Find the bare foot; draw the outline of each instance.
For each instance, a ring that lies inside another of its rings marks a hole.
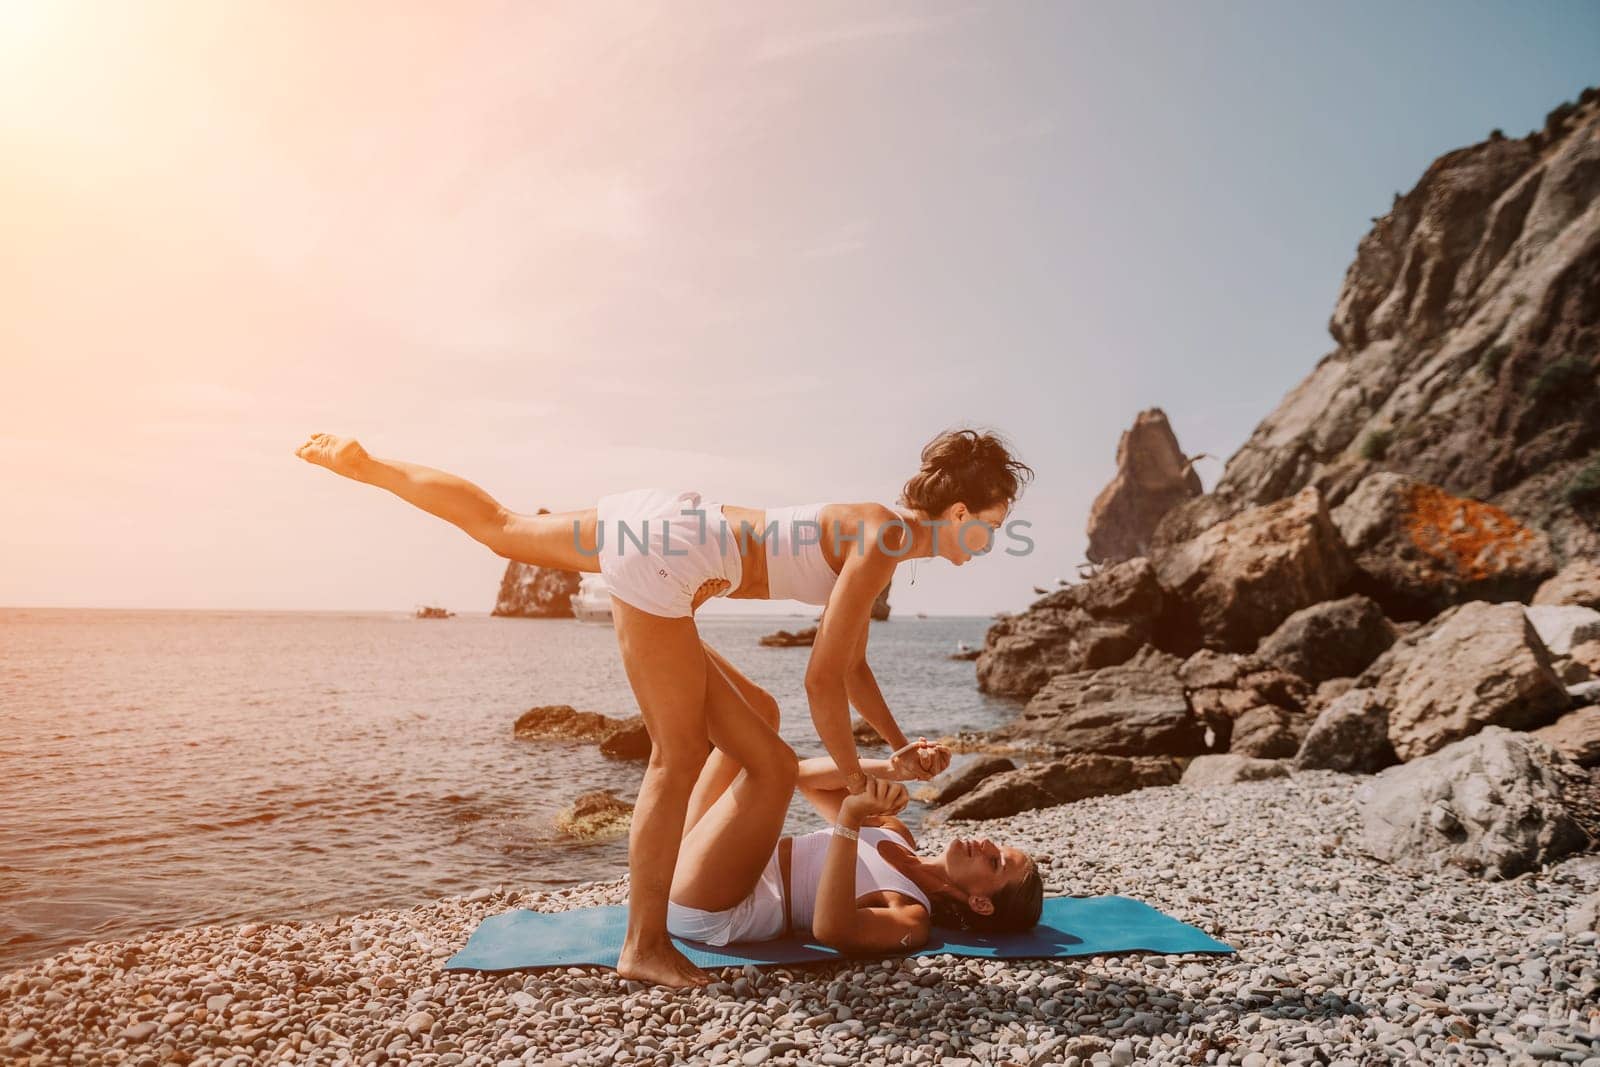
[[[709,974],[692,963],[672,944],[664,943],[652,949],[634,949],[624,946],[617,967],[619,975],[625,978],[673,988],[692,988],[706,985],[712,980]]]
[[[365,449],[356,439],[324,433],[314,433],[294,453],[308,462],[325,467],[340,475],[355,478],[359,469],[369,458]]]

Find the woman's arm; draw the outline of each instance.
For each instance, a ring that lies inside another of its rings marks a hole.
[[[837,832],[830,841],[820,877],[812,922],[812,934],[824,944],[844,952],[878,953],[900,948],[911,950],[926,942],[930,919],[923,908],[858,907],[855,881],[858,840]],[[875,815],[891,816],[904,808],[907,798],[904,786],[873,778],[863,793],[847,797],[839,812],[837,826],[849,831],[858,831],[864,818]]]
[[[846,778],[861,770],[856,744],[851,731],[846,675],[856,660],[873,601],[892,575],[895,561],[871,541],[865,551],[849,553],[823,613],[806,672],[805,685],[813,721],[820,740]],[[867,524],[862,537],[876,538],[871,524]]]
[[[845,686],[849,702],[895,751],[905,746],[908,740],[888,707],[866,658],[866,650],[870,628],[870,612],[869,624],[861,629],[852,663],[845,672]]]
[[[843,774],[832,757],[821,756],[800,760],[796,786],[823,819],[834,823],[843,802],[848,795]],[[860,769],[870,776],[888,781],[927,780],[929,764],[938,768],[948,762],[949,750],[943,746],[929,741],[906,747],[889,759],[868,759],[859,761]],[[922,751],[930,753],[927,761],[918,758]]]

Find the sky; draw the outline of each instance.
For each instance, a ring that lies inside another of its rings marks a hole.
[[[748,507],[825,500],[894,500],[928,437],[955,424],[1000,429],[1038,474],[1012,514],[1031,523],[1032,554],[903,569],[892,601],[900,612],[984,614],[1021,607],[1083,560],[1088,505],[1113,474],[1116,439],[1142,408],[1161,406],[1209,487],[1253,427],[1332,345],[1325,327],[1358,239],[1438,154],[1501,130],[1520,137],[1600,75],[1600,6],[1593,3],[694,3],[60,2],[0,1],[0,605],[299,610],[490,609],[506,561],[392,495],[309,466],[292,453],[312,431],[354,435],[373,453],[461,473],[516,511],[583,508],[609,491],[668,484]],[[790,610],[716,600],[708,610]]]

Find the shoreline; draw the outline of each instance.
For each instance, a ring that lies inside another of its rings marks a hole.
[[[440,971],[482,917],[516,906],[555,911],[623,900],[623,879],[540,893],[496,889],[320,922],[191,927],[143,939],[85,944],[0,976],[4,1024],[0,1061],[24,1063],[422,1063],[427,1064],[761,1062],[1178,1063],[1367,1062],[1374,1053],[1397,1062],[1600,1062],[1600,937],[1563,931],[1570,912],[1600,889],[1600,854],[1582,853],[1533,876],[1487,883],[1456,872],[1411,875],[1360,854],[1350,797],[1363,778],[1311,771],[1292,778],[1203,789],[1175,786],[1087,800],[981,824],[981,832],[1051,859],[1041,864],[1049,894],[1122,893],[1145,901],[1234,945],[1237,957],[1135,955],[996,962],[944,957],[723,971],[710,990],[685,993],[646,988],[598,967],[491,975]],[[951,833],[931,826],[919,843],[936,845]]]

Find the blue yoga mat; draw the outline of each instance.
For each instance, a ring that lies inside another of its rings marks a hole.
[[[1040,924],[1027,933],[986,935],[934,927],[929,944],[910,955],[921,956],[944,954],[989,958],[1053,958],[1140,951],[1159,953],[1232,953],[1232,948],[1142,902],[1123,896],[1046,898]],[[445,964],[445,970],[499,971],[577,965],[616,966],[625,927],[626,909],[618,905],[550,914],[518,909],[487,917],[472,934],[466,946]],[[764,942],[718,946],[673,939],[691,961],[704,968],[838,961],[846,957],[833,950],[798,937]]]

